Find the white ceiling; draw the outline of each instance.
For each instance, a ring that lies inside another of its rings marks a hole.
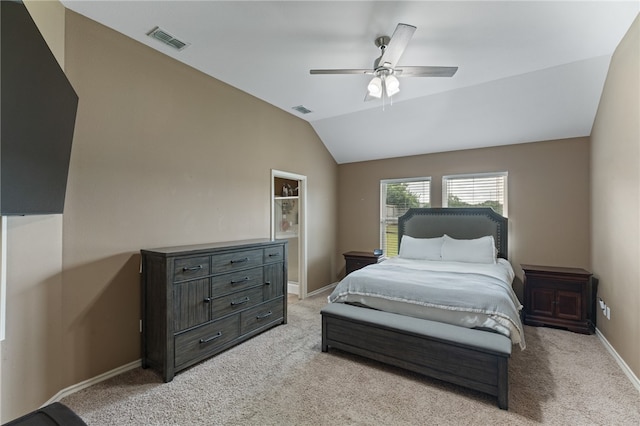
[[[408,1],[128,1],[62,0],[64,6],[309,122],[338,163],[510,144],[589,135],[612,54],[640,10],[639,1],[496,1]],[[393,98],[393,105],[379,101],[363,102],[369,78],[365,75],[309,75],[309,68],[370,68],[380,52],[373,42],[378,35],[391,35],[400,21],[418,27],[398,65],[424,65],[459,66],[454,78],[401,78],[401,92]],[[179,52],[145,35],[157,26],[191,45]],[[291,109],[301,104],[314,112],[303,115]]]

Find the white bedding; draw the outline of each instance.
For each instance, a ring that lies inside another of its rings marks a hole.
[[[471,263],[406,259],[396,257],[352,272],[341,281],[328,298],[330,303],[351,303],[389,312],[471,328],[489,329],[509,337],[514,344],[519,344],[522,349],[526,347],[520,315],[521,305],[511,286],[515,274],[509,262],[504,259],[498,259],[496,263]]]

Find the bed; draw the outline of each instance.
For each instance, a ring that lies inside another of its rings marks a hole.
[[[508,362],[513,344],[525,348],[524,335],[520,315],[521,306],[511,287],[514,273],[508,261],[507,220],[490,208],[414,208],[398,219],[399,256],[353,272],[341,281],[329,297],[329,304],[322,309],[322,352],[335,348],[420,373],[495,396],[499,407],[508,410]]]

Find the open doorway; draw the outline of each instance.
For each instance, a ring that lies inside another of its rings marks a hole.
[[[271,170],[271,239],[288,239],[288,295],[296,295],[300,299],[304,299],[307,294],[306,224],[306,176],[278,170]]]

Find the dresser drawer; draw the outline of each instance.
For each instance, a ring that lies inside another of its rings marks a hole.
[[[216,276],[212,278],[212,289],[211,293],[213,297],[217,297],[226,294],[252,287],[264,285],[263,278],[263,268],[259,267],[250,269],[222,275]]]
[[[211,269],[211,273],[222,273],[229,272],[240,269],[262,265],[263,261],[263,249],[253,249],[255,250],[240,251],[223,254],[213,257]]]
[[[283,297],[267,302],[245,311],[241,312],[240,316],[241,320],[241,334],[244,334],[254,330],[278,320],[283,320],[284,312]]]
[[[200,257],[180,257],[175,259],[174,264],[174,281],[182,281],[209,275],[209,268],[210,260],[209,256],[202,256]]]
[[[283,261],[284,257],[284,246],[273,246],[275,247],[264,248],[264,263],[268,263],[279,262]]]
[[[239,316],[235,315],[202,326],[192,330],[175,336],[175,367],[178,368],[189,362],[198,360],[216,352],[225,344],[233,340],[239,336]]]
[[[262,287],[256,287],[226,295],[212,300],[212,311],[213,319],[222,317],[230,313],[245,309],[260,303],[263,301],[263,292]]]

